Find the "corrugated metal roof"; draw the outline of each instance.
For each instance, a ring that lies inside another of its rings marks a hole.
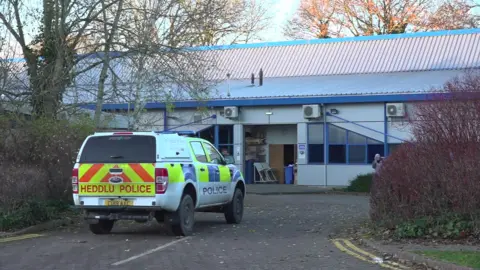
[[[251,85],[249,80],[245,79],[241,80],[231,80],[229,84],[225,82],[218,84],[213,90],[210,96],[209,100],[235,99],[254,99],[300,97],[317,97],[359,95],[411,94],[441,92],[444,84],[455,77],[465,75],[464,71],[458,70],[444,70],[441,71],[401,72],[377,74],[362,74],[317,76],[286,78],[266,78],[263,86]],[[78,90],[70,88],[65,95],[65,102],[72,102],[74,99],[76,102],[87,103],[94,102],[96,97],[94,90],[88,95],[85,89]],[[124,103],[123,96],[118,94],[119,90],[114,91],[107,88],[108,103]],[[178,101],[196,100],[186,95],[174,99]],[[148,99],[148,102],[162,102],[163,100]],[[128,93],[128,88],[122,91]],[[146,88],[145,93],[150,92]]]
[[[236,80],[230,81],[230,86],[225,82],[216,87],[217,94],[214,99],[269,98],[301,97],[312,96],[358,95],[399,94],[428,93],[442,91],[441,89],[446,82],[456,77],[465,75],[464,71],[458,70],[445,70],[441,71],[401,72],[377,74],[363,74],[341,75],[316,76],[289,78],[265,78],[263,86],[251,86],[249,80]],[[230,98],[228,95],[228,89],[230,89]]]
[[[253,72],[258,76],[258,72],[262,68],[264,72],[264,77],[292,77],[360,74],[437,70],[475,68],[480,66],[480,28],[469,31],[455,32],[441,32],[436,35],[401,35],[397,38],[393,35],[385,36],[380,39],[350,38],[343,42],[341,38],[334,42],[327,40],[323,42],[296,44],[279,42],[263,46],[242,47],[229,49],[205,49],[201,52],[216,60],[217,68],[210,70],[209,79],[222,80],[226,78],[226,74],[230,73],[232,79],[244,79],[249,78]]]
[[[364,37],[250,44],[193,48],[194,59],[179,58],[177,62],[170,65],[165,58],[151,57],[147,62],[148,73],[142,87],[142,95],[151,100],[153,89],[161,89],[172,88],[177,90],[175,97],[179,100],[188,99],[188,91],[184,91],[181,85],[175,86],[158,76],[166,70],[180,80],[192,70],[204,67],[207,71],[200,74],[212,82],[220,81],[216,88],[220,95],[213,93],[211,97],[226,98],[226,74],[230,73],[231,98],[340,95],[387,93],[405,93],[428,90],[424,87],[439,86],[465,69],[480,68],[480,29],[464,30]],[[112,59],[111,67],[118,79],[113,81],[114,76],[108,75],[105,97],[112,102],[125,102],[125,97],[131,93],[137,78],[130,58]],[[64,95],[65,102],[87,102],[95,99],[101,64],[76,77],[75,82]],[[25,91],[28,87],[28,78],[24,65],[21,61],[10,61],[8,68],[10,72],[7,85],[19,91]],[[252,72],[257,74],[261,67],[264,71],[265,78],[263,87],[250,87],[250,77]],[[87,58],[74,67],[79,70],[99,60]]]

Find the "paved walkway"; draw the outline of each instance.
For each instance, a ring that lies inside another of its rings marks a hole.
[[[247,194],[269,195],[280,194],[323,194],[333,190],[334,187],[310,186],[291,185],[281,184],[248,184],[247,187]]]

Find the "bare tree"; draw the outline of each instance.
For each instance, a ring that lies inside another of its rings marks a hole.
[[[107,77],[105,71],[109,71],[109,85],[105,88],[105,81],[101,81],[99,86],[103,86],[97,94],[97,120],[100,113],[101,104],[106,100],[114,100],[127,104],[127,117],[131,128],[149,127],[156,126],[163,118],[162,114],[145,114],[145,103],[150,102],[163,102],[171,106],[171,101],[180,99],[205,100],[210,96],[212,87],[217,82],[207,79],[208,69],[215,69],[215,59],[197,51],[183,48],[183,46],[198,45],[213,45],[226,39],[230,38],[232,42],[247,41],[262,29],[265,18],[261,12],[261,6],[257,7],[253,1],[251,6],[245,5],[235,6],[238,13],[242,10],[249,13],[249,7],[255,10],[250,17],[259,16],[253,21],[235,19],[231,13],[211,13],[210,7],[218,5],[218,11],[226,11],[230,6],[222,4],[222,1],[197,1],[194,9],[184,2],[169,0],[126,0],[121,21],[128,22],[116,24],[118,35],[110,42],[112,48],[129,52],[121,59],[110,61],[110,67],[104,64],[100,78]],[[230,20],[231,26],[218,23],[210,25],[209,31],[204,27],[197,26],[206,26],[205,22],[214,17],[225,22]],[[105,17],[103,23],[114,26]],[[240,23],[233,26],[233,19]],[[206,36],[206,31],[214,34]]]
[[[99,75],[98,90],[96,100],[96,107],[94,117],[94,122],[98,127],[100,123],[100,117],[102,113],[102,108],[104,100],[105,84],[107,77],[110,64],[110,51],[113,45],[113,41],[115,40],[115,36],[121,16],[122,12],[124,12],[123,7],[124,0],[119,0],[117,4],[116,10],[114,12],[114,18],[110,28],[107,23],[108,19],[107,10],[105,2],[102,2],[102,10],[103,8],[102,16],[105,23],[103,25],[103,33],[105,42],[104,44],[103,57],[103,61],[101,70]]]
[[[70,71],[79,60],[75,55],[75,50],[89,29],[90,23],[102,13],[104,9],[115,3],[115,1],[102,6],[103,0],[41,0],[42,7],[32,7],[22,0],[1,0],[0,20],[19,45],[26,63],[28,73],[30,101],[32,105],[34,115],[55,118],[65,89],[71,82],[73,77]],[[36,26],[39,31],[32,42],[28,42],[29,38],[26,25],[30,26],[36,22],[40,22]]]
[[[99,121],[102,105],[106,102],[131,102],[135,114],[139,114],[147,101],[166,101],[183,96],[190,99],[204,99],[208,96],[212,82],[206,77],[207,71],[215,66],[215,59],[184,47],[195,45],[212,45],[222,42],[247,42],[266,26],[264,14],[265,9],[252,0],[231,0],[227,1],[213,0],[182,1],[170,0],[38,0],[41,6],[29,7],[21,0],[1,0],[0,20],[18,45],[25,60],[28,82],[25,90],[16,89],[11,93],[13,98],[28,97],[35,115],[55,118],[59,110],[69,107],[62,102],[71,103],[70,110],[80,103],[96,103],[95,122]],[[28,38],[33,34],[24,32],[26,28],[34,30],[34,38],[31,43]],[[30,27],[37,21],[36,27]]]
[[[171,0],[125,0],[120,19],[116,16],[119,9],[112,5],[112,9],[108,16],[102,16],[96,22],[105,30],[97,32],[95,40],[100,40],[104,46],[101,51],[102,65],[90,68],[97,60],[93,58],[85,58],[79,63],[77,70],[89,70],[78,75],[73,86],[69,88],[67,96],[77,104],[82,103],[96,102],[95,122],[99,125],[102,105],[106,102],[126,103],[129,126],[151,126],[163,118],[161,114],[156,114],[157,117],[144,117],[144,107],[147,102],[162,102],[169,103],[176,99],[204,100],[210,96],[211,87],[215,82],[209,81],[205,75],[207,70],[215,67],[215,59],[208,58],[194,50],[172,46],[172,39],[180,40],[177,36],[189,30],[195,16],[175,18],[171,14],[177,7],[177,1]],[[177,24],[173,36],[170,27],[161,27],[169,24],[173,18],[177,21],[184,21],[188,23]]]
[[[246,43],[259,38],[257,34],[268,28],[271,17],[267,16],[267,7],[254,0],[196,0],[194,1],[179,1],[177,6],[172,10],[172,14],[175,14],[174,18],[170,19],[169,29],[171,34],[177,33],[178,25],[182,28],[181,35],[175,35],[176,38],[170,39],[171,45],[176,46],[204,46],[224,44]],[[183,18],[189,18],[187,21]]]

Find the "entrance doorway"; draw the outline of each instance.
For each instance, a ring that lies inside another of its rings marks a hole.
[[[269,144],[269,164],[275,173],[278,180],[280,184],[285,184],[285,180],[284,167],[288,166],[288,165],[296,163],[296,153],[295,155],[296,145],[294,144]]]

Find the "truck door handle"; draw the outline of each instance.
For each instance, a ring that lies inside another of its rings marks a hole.
[[[200,168],[200,171],[205,171],[205,169],[204,168]]]

